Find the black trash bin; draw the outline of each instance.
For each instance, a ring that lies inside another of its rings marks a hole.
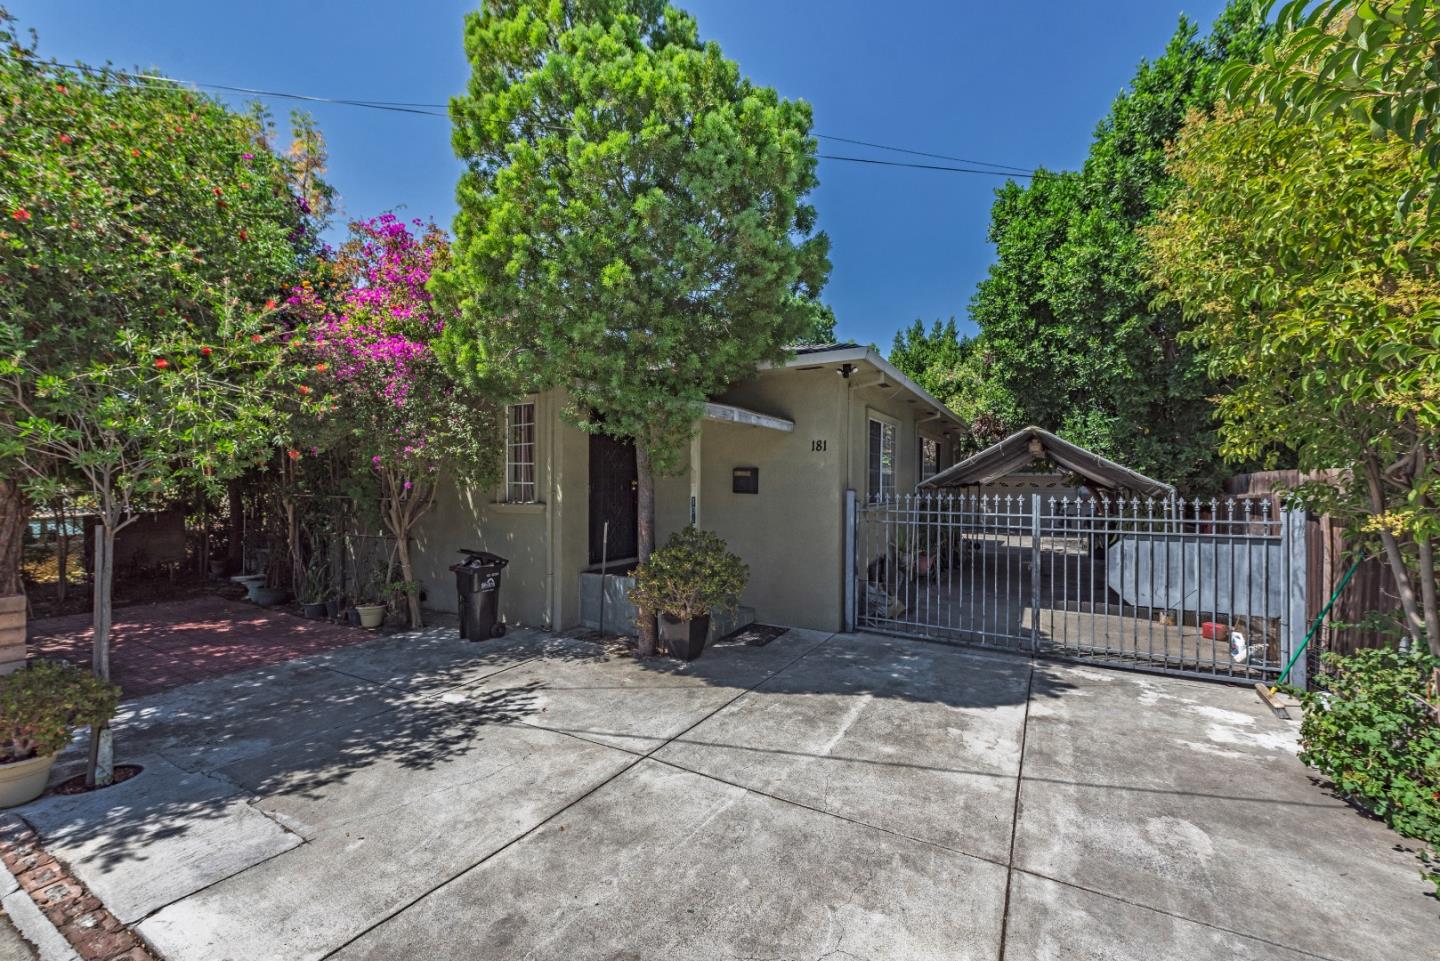
[[[450,567],[456,576],[461,638],[478,641],[501,636],[505,633],[505,626],[498,618],[498,602],[503,568],[508,565],[508,559],[483,551],[461,549],[467,559]]]

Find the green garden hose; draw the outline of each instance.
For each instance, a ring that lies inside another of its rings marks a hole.
[[[1279,676],[1282,679],[1288,679],[1291,670],[1319,629],[1335,603],[1360,565],[1361,561],[1357,559],[1345,573],[1323,609],[1319,614],[1301,644],[1292,655]],[[1280,682],[1280,680],[1269,689],[1272,696],[1277,692]]]

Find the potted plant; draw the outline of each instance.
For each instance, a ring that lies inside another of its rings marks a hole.
[[[634,573],[635,584],[630,593],[631,600],[642,613],[659,617],[659,637],[667,646],[671,655],[687,661],[700,657],[705,645],[712,611],[733,609],[748,578],[748,568],[735,554],[728,552],[725,540],[711,532],[687,526],[673,534],[665,546],[655,551],[648,560],[638,565]]]
[[[368,629],[377,629],[383,624],[387,606],[382,603],[363,603],[356,605],[354,609],[359,619],[359,626]]]
[[[33,800],[44,791],[55,757],[70,741],[72,729],[78,725],[99,726],[108,722],[118,707],[120,689],[79,668],[63,662],[37,661],[0,678],[0,808],[12,807]]]
[[[329,565],[322,559],[314,559],[305,572],[304,594],[302,600],[303,613],[308,618],[323,619],[328,615],[327,600],[330,594],[329,577]]]

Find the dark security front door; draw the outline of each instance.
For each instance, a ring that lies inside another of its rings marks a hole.
[[[608,525],[608,547],[603,550],[609,560],[633,558],[637,555],[637,470],[634,446],[631,441],[621,441],[602,434],[591,434],[589,445],[589,559],[592,564],[600,563]]]

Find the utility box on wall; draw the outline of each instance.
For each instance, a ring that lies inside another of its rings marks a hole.
[[[759,467],[735,467],[732,472],[732,493],[758,494],[759,487],[758,476]]]

